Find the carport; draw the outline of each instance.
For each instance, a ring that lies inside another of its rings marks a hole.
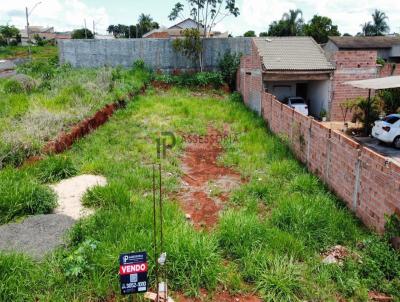
[[[374,90],[390,89],[395,88],[400,88],[400,76],[389,76],[391,77],[386,77],[370,79],[344,82],[345,85],[349,85],[357,88],[368,89],[368,108],[372,107],[371,106],[371,91]],[[365,113],[367,121],[370,113],[368,110]],[[369,133],[370,129],[369,125],[366,125],[366,132]]]
[[[263,90],[274,95],[281,101],[288,97],[292,97],[296,96],[304,98],[309,107],[309,113],[315,117],[319,117],[322,110],[328,112],[328,106],[331,96],[331,79],[334,68],[326,58],[320,46],[311,37],[268,37],[264,38],[255,38],[254,41],[259,54],[262,60],[262,70]]]

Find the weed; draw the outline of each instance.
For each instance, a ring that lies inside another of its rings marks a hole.
[[[63,156],[50,156],[44,160],[39,162],[39,164],[35,166],[36,174],[37,178],[43,183],[51,183],[59,181],[76,175],[77,174],[77,170],[70,158]]]
[[[39,184],[25,172],[16,170],[9,168],[7,168],[0,171],[0,224],[9,222],[15,218],[27,215],[42,214],[49,213],[56,205],[56,198],[54,193],[48,188]]]

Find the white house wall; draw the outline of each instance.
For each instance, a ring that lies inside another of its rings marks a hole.
[[[310,114],[316,117],[319,117],[322,109],[328,112],[331,92],[331,80],[325,80],[323,81],[310,81],[308,84],[308,88],[309,110]]]

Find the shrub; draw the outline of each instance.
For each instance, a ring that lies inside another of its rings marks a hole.
[[[37,172],[37,178],[43,183],[50,183],[60,181],[60,180],[74,176],[77,174],[77,170],[70,158],[63,156],[50,156],[50,157],[38,163],[35,168]]]
[[[218,65],[224,80],[229,86],[232,92],[236,89],[236,74],[240,64],[240,59],[242,55],[241,53],[235,53],[231,54],[230,52],[226,52],[219,62]]]
[[[165,83],[185,87],[204,87],[211,86],[216,89],[220,88],[224,83],[222,75],[220,72],[201,72],[193,74],[186,73],[178,75],[167,75],[169,74],[156,75],[155,80]]]
[[[28,215],[49,213],[56,205],[56,198],[54,193],[48,188],[39,184],[32,178],[28,176],[25,172],[16,170],[9,168],[0,171],[0,223],[6,223],[17,217]]]
[[[230,100],[233,102],[243,103],[243,99],[242,95],[238,92],[233,92],[230,96]]]
[[[3,89],[5,93],[23,93],[24,91],[24,89],[21,83],[15,79],[8,79],[4,84]]]

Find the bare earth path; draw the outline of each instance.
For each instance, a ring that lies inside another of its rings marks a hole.
[[[182,181],[182,188],[179,196],[180,204],[197,229],[205,228],[210,229],[217,223],[220,211],[223,207],[225,202],[228,198],[230,191],[240,185],[242,181],[240,175],[231,169],[217,165],[217,159],[223,150],[219,141],[223,134],[209,127],[207,136],[201,140],[190,136],[182,161],[182,167],[184,174]]]

